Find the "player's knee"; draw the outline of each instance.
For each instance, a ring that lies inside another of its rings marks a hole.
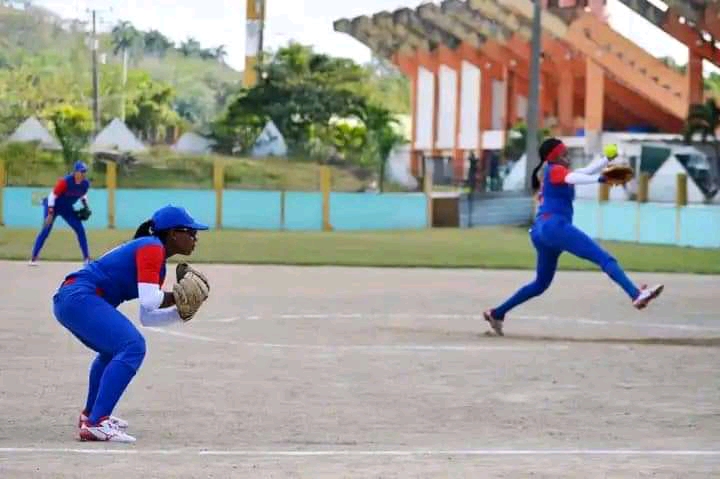
[[[552,278],[538,278],[535,282],[535,290],[537,295],[539,295],[546,291],[549,287],[552,281]]]
[[[528,285],[528,291],[531,296],[537,296],[541,295],[544,291],[548,289],[552,281],[552,278],[537,277],[533,282]]]
[[[146,341],[142,335],[138,334],[135,338],[127,343],[122,350],[116,357],[116,359],[121,360],[137,371],[140,367],[146,354]]]
[[[604,252],[604,254],[601,259],[599,263],[599,265],[604,272],[606,272],[613,266],[617,264],[617,260],[613,256],[606,252]]]

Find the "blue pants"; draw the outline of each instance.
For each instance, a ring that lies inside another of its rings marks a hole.
[[[495,319],[503,319],[510,310],[534,297],[539,296],[549,287],[553,279],[557,268],[559,256],[565,251],[596,264],[634,300],[639,295],[639,290],[627,276],[614,258],[587,235],[574,226],[571,222],[561,216],[553,215],[546,219],[538,219],[531,229],[530,236],[537,253],[536,277],[532,282],[522,287],[502,305],[492,310]]]
[[[90,368],[89,385],[85,409],[91,424],[96,424],[105,417],[110,416],[120,398],[142,364],[146,351],[145,339],[131,321],[110,304],[96,294],[94,286],[80,281],[60,288],[53,298],[55,316],[59,322],[85,345],[98,353]]]
[[[76,235],[83,255],[83,259],[88,259],[89,255],[88,244],[85,231],[81,220],[75,214],[71,207],[68,209],[56,209],[53,221],[49,226],[44,224],[36,239],[32,252],[32,260],[37,259],[41,250],[51,231],[55,220],[60,215],[71,228],[72,228]],[[43,200],[43,222],[47,216],[48,210],[47,200]]]

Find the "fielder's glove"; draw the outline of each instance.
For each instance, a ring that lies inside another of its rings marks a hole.
[[[88,206],[84,206],[80,209],[75,211],[76,215],[81,221],[85,221],[88,220],[92,213]]]
[[[176,270],[176,275],[177,281],[173,287],[173,294],[177,310],[180,317],[186,322],[192,319],[204,301],[208,298],[210,288],[206,277],[186,263],[178,263]]]
[[[634,178],[634,170],[629,165],[623,164],[615,164],[613,165],[609,165],[603,169],[601,174],[604,179],[604,182],[612,186],[623,185],[630,181]]]

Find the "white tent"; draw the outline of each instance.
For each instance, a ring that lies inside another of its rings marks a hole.
[[[206,154],[210,153],[215,142],[196,133],[192,132],[185,132],[178,140],[172,148],[175,151],[179,153],[202,154]]]
[[[21,143],[26,142],[39,142],[43,148],[61,150],[61,146],[57,139],[45,128],[35,116],[31,116],[22,123],[18,127],[8,139],[8,142],[17,142]]]
[[[675,156],[671,156],[661,166],[650,179],[648,189],[648,201],[653,202],[665,202],[670,203],[674,202],[676,198],[677,180],[677,174],[682,173],[687,174],[687,171]],[[687,175],[687,195],[688,203],[703,203],[706,198],[691,176]]]
[[[386,167],[386,178],[402,185],[409,189],[415,189],[419,185],[416,179],[411,173],[411,150],[408,144],[396,147],[390,154]]]
[[[287,146],[282,134],[272,120],[270,119],[256,140],[252,150],[252,156],[255,157],[280,156],[285,156],[287,153]]]
[[[90,147],[90,151],[94,153],[103,151],[124,152],[133,152],[133,153],[146,151],[145,145],[139,140],[134,135],[121,120],[115,118],[112,122],[105,127],[95,138]]]

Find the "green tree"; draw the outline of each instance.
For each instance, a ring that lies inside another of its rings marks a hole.
[[[145,52],[151,55],[160,57],[164,57],[169,50],[174,46],[173,42],[160,32],[154,29],[144,33],[144,42]]]
[[[400,133],[398,132],[399,122],[388,109],[382,106],[372,104],[368,104],[364,109],[361,115],[363,121],[367,129],[367,145],[375,152],[379,171],[379,188],[381,192],[384,191],[384,184],[386,168],[389,157],[393,149],[400,145],[407,143],[407,139]]]
[[[526,152],[527,138],[527,124],[523,121],[522,121],[515,124],[509,132],[506,144],[503,150],[503,154],[505,158],[513,161],[519,159]],[[543,140],[549,136],[551,132],[548,128],[541,128],[538,132],[538,144],[540,144]]]
[[[181,43],[179,50],[182,55],[186,57],[199,56],[202,50],[201,44],[194,38],[190,37],[185,41]]]
[[[256,124],[258,118],[263,125],[267,120],[272,119],[284,136],[290,148],[298,153],[311,140],[326,131],[332,118],[357,117],[365,101],[363,96],[357,92],[359,86],[368,79],[367,71],[350,60],[315,53],[311,48],[296,43],[292,43],[270,56],[269,61],[258,68],[260,81],[254,87],[241,90],[230,103],[222,120],[229,123],[222,128],[215,128],[216,132],[234,132],[239,124],[246,128]],[[216,138],[219,143],[228,143],[228,139]]]
[[[165,135],[167,128],[181,125],[181,118],[173,107],[175,93],[173,88],[166,84],[147,79],[139,84],[136,91],[128,98],[127,107],[127,117],[126,122],[128,127],[141,134],[144,139],[155,142]]]
[[[61,145],[64,162],[68,168],[75,162],[81,159],[84,150],[88,145],[93,125],[91,113],[87,108],[78,108],[68,104],[61,104],[48,111],[45,116],[49,119],[51,123],[56,136]]]

